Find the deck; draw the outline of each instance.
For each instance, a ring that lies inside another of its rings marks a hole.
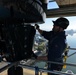
[[[23,75],[35,75],[35,71],[30,69],[23,69]],[[7,70],[6,70],[2,72],[1,71],[0,75],[7,75]],[[47,73],[42,73],[42,75],[47,75]]]

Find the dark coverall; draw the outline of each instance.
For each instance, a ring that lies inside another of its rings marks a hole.
[[[64,51],[66,46],[66,41],[65,43],[66,40],[65,31],[60,32],[55,34],[53,31],[48,32],[44,31],[43,30],[42,36],[44,36],[44,38],[48,40],[48,56],[47,54],[48,58],[48,61],[58,62],[62,63],[63,62],[63,58],[62,55]],[[53,71],[54,70],[61,71],[63,66],[63,65],[51,63],[49,63],[48,66],[48,70]],[[48,75],[55,75],[57,74],[52,74],[48,73]]]

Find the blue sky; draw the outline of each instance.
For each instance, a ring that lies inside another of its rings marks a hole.
[[[54,17],[56,18],[47,18],[45,19],[45,23],[41,24],[39,24],[41,29],[43,30],[50,31],[51,30],[53,25],[52,20],[55,20],[59,17]],[[76,30],[76,16],[71,16],[67,17],[64,17],[68,19],[70,23],[68,28],[66,29],[68,30],[72,29]],[[49,3],[48,4],[48,9],[57,8],[59,8],[57,4],[55,2],[51,2]]]

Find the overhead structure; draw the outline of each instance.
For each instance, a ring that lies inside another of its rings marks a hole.
[[[59,7],[63,7],[70,6],[68,7],[76,5],[76,0],[56,0],[56,1],[59,6]]]
[[[47,5],[44,1],[40,0],[0,0],[0,24],[8,23],[12,24],[25,23],[44,23],[45,22],[46,14],[47,13],[45,13],[47,8],[46,7]]]
[[[68,16],[76,16],[76,0],[0,0],[0,23],[2,23],[2,24],[6,22],[11,23],[20,23],[18,22],[23,23],[21,22],[30,23],[44,23],[45,21],[46,15],[47,17],[48,18],[53,17]],[[56,2],[58,6],[58,8],[47,9],[46,7],[48,6],[46,5],[53,2]]]
[[[47,12],[47,18],[54,17],[67,16],[76,16],[76,0],[49,0],[50,4],[52,2],[56,2],[59,8],[53,8],[55,9],[51,8],[53,9],[48,9]]]

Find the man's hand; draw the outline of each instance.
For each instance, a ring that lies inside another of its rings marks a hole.
[[[35,24],[35,28],[38,29],[39,29],[39,25],[37,24]]]
[[[35,27],[41,35],[43,33],[43,30],[40,29],[39,26],[40,25],[35,24]]]

